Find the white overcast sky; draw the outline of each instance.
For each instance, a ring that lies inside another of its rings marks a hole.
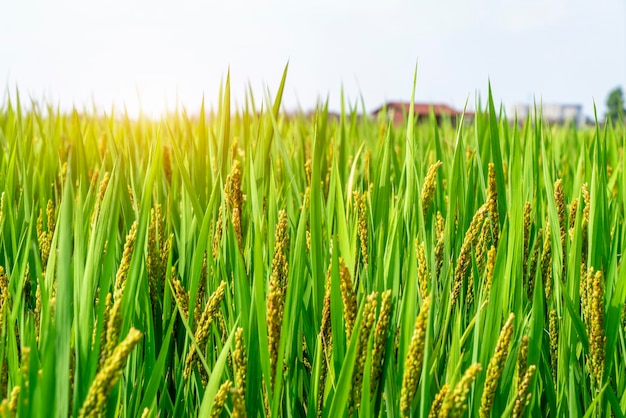
[[[51,100],[65,108],[95,104],[103,109],[123,103],[133,115],[141,108],[151,115],[174,107],[177,101],[191,111],[197,111],[203,94],[210,105],[217,102],[219,85],[230,67],[233,101],[241,106],[245,89],[250,82],[258,102],[264,96],[266,87],[275,92],[286,61],[290,62],[284,101],[285,109],[311,109],[319,98],[329,97],[331,108],[338,110],[342,85],[348,100],[356,102],[361,94],[369,111],[386,100],[410,100],[414,65],[418,63],[416,101],[446,102],[461,109],[468,97],[472,108],[476,91],[484,98],[490,78],[496,99],[506,106],[531,101],[581,103],[587,116],[592,114],[594,99],[601,113],[609,90],[619,85],[626,87],[626,0],[541,0],[317,1],[313,2],[261,1],[184,2],[0,0],[0,88],[3,102],[16,85],[23,96]]]

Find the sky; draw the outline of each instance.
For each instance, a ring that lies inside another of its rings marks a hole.
[[[18,88],[22,97],[59,105],[64,109],[96,105],[101,110],[124,106],[132,116],[142,112],[153,116],[183,106],[190,112],[198,111],[203,96],[208,104],[216,106],[220,84],[230,70],[233,103],[240,107],[244,102],[246,89],[250,86],[257,102],[276,92],[285,64],[289,63],[283,106],[287,110],[312,109],[319,100],[328,100],[331,109],[340,109],[342,88],[348,104],[360,103],[362,97],[368,112],[388,100],[410,100],[414,70],[417,63],[416,101],[446,103],[462,110],[467,100],[472,109],[478,96],[485,100],[489,80],[496,100],[507,108],[518,103],[582,103],[585,115],[593,116],[593,103],[603,115],[608,91],[620,85],[626,90],[626,0],[559,0],[319,1],[311,2],[277,1],[178,1],[174,2],[114,0],[110,1],[68,1],[0,0],[0,103]]]

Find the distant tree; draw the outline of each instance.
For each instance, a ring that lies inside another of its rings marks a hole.
[[[626,110],[624,106],[624,95],[621,87],[616,87],[610,92],[606,103],[608,110],[606,116],[610,118],[614,122],[624,118],[625,113],[626,115]]]

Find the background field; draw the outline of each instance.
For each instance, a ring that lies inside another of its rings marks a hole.
[[[0,111],[0,266],[0,346],[2,411],[11,416],[60,416],[265,416],[403,416],[622,416],[626,410],[626,345],[623,322],[626,282],[622,259],[626,189],[623,153],[626,135],[623,124],[582,128],[544,125],[541,120],[519,124],[499,111],[490,95],[478,108],[474,123],[415,123],[411,114],[405,127],[358,117],[363,105],[344,105],[339,119],[329,118],[322,104],[313,116],[288,117],[279,111],[285,78],[272,99],[248,97],[243,107],[231,112],[229,81],[223,86],[218,110],[200,109],[198,118],[183,111],[159,120],[129,119],[122,112],[102,116],[93,111],[64,114],[39,102],[28,112],[16,98]]]

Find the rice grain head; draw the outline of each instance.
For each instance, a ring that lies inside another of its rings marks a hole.
[[[508,356],[511,337],[513,332],[515,315],[511,313],[508,318],[502,329],[496,345],[495,352],[488,365],[486,378],[479,411],[480,418],[490,418],[491,410],[500,378]]]
[[[18,410],[18,405],[21,389],[19,385],[15,385],[12,389],[9,399],[8,408],[9,413],[13,416],[17,416]]]
[[[454,279],[451,300],[451,310],[455,307],[456,302],[458,301],[471,260],[471,252],[472,248],[476,243],[479,237],[481,227],[487,213],[488,206],[484,205],[483,204],[475,214],[466,233],[462,244],[454,274]]]
[[[438,418],[442,409],[445,400],[449,391],[449,386],[447,383],[442,386],[440,390],[436,395],[431,405],[429,413],[428,418]]]
[[[445,221],[440,212],[437,212],[436,219],[436,242],[434,251],[435,265],[435,278],[439,279],[440,272],[443,265],[444,259],[445,230]]]
[[[418,264],[418,272],[417,272],[419,287],[420,295],[423,299],[427,296],[428,292],[428,285],[430,280],[430,274],[426,259],[426,252],[424,243],[418,243],[416,240],[416,252]]]
[[[567,223],[565,208],[565,201],[563,189],[562,184],[562,179],[557,179],[554,186],[554,196],[556,204],[560,231],[560,239],[562,250],[562,281],[566,281],[566,261],[567,257],[566,252]]]
[[[421,195],[421,200],[423,213],[424,218],[433,200],[436,189],[436,180],[437,172],[442,163],[441,161],[437,161],[429,167],[425,179],[424,184],[422,188]]]
[[[318,417],[322,416],[323,410],[323,404],[326,380],[332,347],[331,316],[331,266],[328,267],[326,280],[324,300],[321,324],[319,335],[322,346],[323,354],[323,359],[320,368],[320,375],[318,387],[319,387],[317,403],[317,415]]]
[[[346,340],[350,339],[356,318],[357,312],[358,311],[356,294],[353,285],[348,268],[344,265],[343,261],[340,257],[340,287],[344,308],[345,329],[346,335]]]
[[[195,344],[191,344],[186,358],[184,372],[184,378],[186,379],[190,376],[197,359],[197,354],[196,350],[205,351],[205,349],[210,327],[218,312],[221,304],[224,298],[226,282],[222,280],[218,287],[211,295],[206,305],[200,320],[196,327],[194,335]]]
[[[486,272],[485,276],[484,289],[483,293],[488,299],[493,281],[495,265],[496,257],[496,248],[492,245],[488,252]]]
[[[369,260],[368,255],[368,233],[367,210],[367,192],[361,194],[355,190],[354,195],[355,206],[357,209],[357,228],[361,252],[361,257],[364,268],[367,268]]]
[[[220,387],[218,391],[213,400],[213,406],[210,414],[210,418],[218,418],[221,414],[228,396],[230,390],[232,386],[232,382],[230,380],[226,380]]]
[[[221,245],[223,230],[223,210],[222,206],[218,206],[218,216],[213,237],[213,243],[212,250],[213,258],[216,259],[219,253]]]
[[[488,185],[487,200],[493,233],[494,245],[497,249],[499,237],[499,225],[498,202],[498,196],[496,179],[495,168],[494,163],[489,163],[488,170]]]
[[[400,406],[401,415],[405,417],[410,416],[412,403],[414,398],[422,370],[425,343],[430,304],[430,297],[427,297],[423,302],[416,320],[413,334],[405,361],[404,370],[401,389]]]
[[[138,226],[138,222],[134,221],[126,238],[121,262],[116,275],[114,291],[114,299],[121,299],[125,286],[131,261],[136,239]]]
[[[231,211],[231,219],[235,233],[240,252],[243,254],[242,233],[241,219],[243,196],[241,189],[241,164],[238,160],[234,160],[231,169],[231,171],[226,180],[224,192]]]
[[[602,386],[603,380],[606,345],[606,340],[604,328],[604,293],[603,276],[602,271],[595,271],[591,267],[587,276],[589,313],[588,330],[591,358],[591,373],[592,380],[597,390]]]
[[[235,338],[236,341],[235,348],[233,355],[233,359],[235,367],[235,383],[237,388],[240,389],[243,394],[245,394],[247,374],[247,354],[244,339],[243,328],[239,327],[236,331]]]
[[[125,338],[117,345],[112,353],[106,360],[103,366],[96,375],[88,391],[87,395],[79,413],[79,418],[88,417],[94,417],[99,416],[105,409],[107,400],[109,395],[115,386],[121,375],[127,359],[130,353],[140,340],[142,336],[141,332],[132,327]]]
[[[376,291],[367,296],[362,318],[357,347],[357,357],[352,376],[352,387],[349,404],[349,414],[351,414],[359,408],[361,400],[361,395],[363,387],[363,374],[368,352],[368,343],[370,335],[375,319],[376,310],[378,295]]]
[[[232,413],[231,414],[231,418],[245,418],[247,415],[245,405],[244,394],[241,389],[231,389],[230,391],[233,407]]]
[[[387,290],[382,293],[381,302],[381,307],[374,334],[374,343],[372,356],[371,391],[373,394],[377,387],[383,373],[383,363],[385,355],[385,348],[389,333],[392,303],[392,294],[391,290]]]
[[[555,385],[557,381],[558,355],[558,334],[559,330],[558,323],[558,318],[556,310],[552,309],[549,313],[549,328],[550,350],[551,369]]]
[[[542,278],[546,296],[546,300],[550,299],[551,295],[552,281],[552,244],[551,231],[549,221],[546,221],[544,241],[542,256],[541,258],[542,262],[541,266]]]
[[[578,198],[574,198],[571,203],[570,205],[569,218],[569,234],[571,240],[573,237],[573,229],[575,225],[575,220],[579,202]]]
[[[121,315],[123,296],[126,285],[126,283],[136,239],[138,224],[136,220],[132,225],[130,230],[126,238],[121,262],[116,275],[113,294],[113,304],[109,313],[106,332],[106,339],[105,350],[103,355],[106,359],[111,355],[118,343],[122,321]]]
[[[486,257],[490,240],[491,223],[490,218],[487,217],[484,221],[476,247],[475,251],[476,253],[476,260],[479,272],[481,275],[484,271],[485,266],[487,261],[487,257]]]
[[[514,418],[520,418],[524,416],[524,411],[527,405],[529,404],[532,394],[530,391],[530,384],[534,375],[536,371],[536,365],[530,365],[527,369],[518,387],[515,403],[512,416]]]
[[[275,245],[269,287],[269,293],[267,297],[267,316],[268,338],[270,357],[271,380],[273,383],[277,368],[280,335],[282,326],[284,305],[285,301],[288,276],[288,265],[287,252],[289,248],[289,237],[287,231],[288,223],[286,210],[279,211],[279,220],[276,226],[275,233]]]
[[[469,367],[455,386],[454,390],[446,398],[441,408],[439,416],[443,418],[462,418],[467,410],[467,399],[471,386],[482,369],[481,365],[478,363],[474,363]]]
[[[588,227],[590,220],[590,206],[591,204],[590,195],[587,182],[582,185],[582,193],[584,205],[583,212],[583,216],[581,224],[581,228],[582,238],[581,236],[582,243],[581,256],[581,260],[586,263],[587,262],[588,240]]]

